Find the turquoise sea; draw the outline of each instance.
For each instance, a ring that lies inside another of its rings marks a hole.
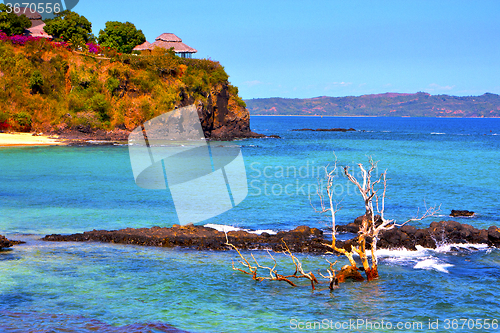
[[[306,281],[296,288],[280,282],[255,282],[248,276],[232,270],[231,263],[236,257],[234,251],[223,252],[157,248],[94,243],[51,243],[38,240],[46,234],[132,227],[172,226],[178,222],[169,191],[147,190],[135,186],[127,146],[96,146],[0,148],[0,233],[27,243],[0,252],[0,332],[174,332],[178,330],[193,332],[283,332],[306,331],[373,332],[497,332],[500,319],[500,250],[481,245],[458,245],[443,243],[436,249],[380,251],[380,279],[374,282],[347,283],[331,293],[325,284],[313,292]],[[424,228],[434,221],[445,220],[452,209],[475,210],[476,217],[454,219],[481,228],[500,225],[500,119],[324,117],[266,117],[252,116],[252,129],[258,133],[279,135],[282,139],[248,139],[230,143],[241,147],[245,161],[249,190],[247,198],[233,209],[202,223],[223,225],[246,229],[277,231],[307,225],[328,231],[328,216],[317,214],[311,206],[318,203],[315,194],[322,167],[334,163],[354,169],[357,163],[367,163],[370,156],[378,162],[377,174],[387,169],[389,180],[385,215],[400,222],[422,213],[426,207],[441,206],[440,214],[413,224]],[[363,202],[339,172],[336,188],[340,210],[337,214],[337,223],[344,224],[363,214]],[[326,270],[330,256],[298,255],[307,271]],[[292,130],[294,128],[356,128],[357,132],[313,132]],[[279,254],[275,257],[283,272],[294,273],[289,259]],[[262,263],[273,264],[266,252],[251,251]],[[347,263],[346,258],[338,257],[337,269]]]

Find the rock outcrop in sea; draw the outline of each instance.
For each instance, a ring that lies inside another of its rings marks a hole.
[[[129,228],[111,231],[103,230],[97,230],[69,235],[54,234],[45,236],[42,240],[49,241],[93,241],[163,247],[187,247],[202,250],[229,250],[225,233],[209,227],[191,225],[183,226],[176,225],[170,228],[161,227],[143,228]],[[431,222],[430,227],[421,229],[408,225],[386,231],[381,233],[378,248],[394,249],[392,248],[415,250],[418,245],[428,248],[435,248],[444,243],[452,243],[487,244],[493,247],[500,247],[500,229],[494,226],[487,229],[478,229],[471,226],[454,221]],[[331,242],[321,229],[300,226],[290,231],[281,231],[274,235],[264,232],[260,235],[242,230],[227,232],[227,240],[239,249],[271,249],[275,251],[283,251],[283,240],[293,253],[324,253],[330,250],[324,243]],[[350,227],[344,226],[339,226],[339,232],[351,232],[355,231],[352,224]],[[350,248],[351,240],[337,242],[337,247]]]
[[[466,210],[451,210],[450,216],[453,217],[471,217],[475,215],[475,212]]]
[[[5,236],[1,235],[0,236],[0,250],[7,248],[9,248],[15,245],[22,243],[21,241],[15,241],[7,239]]]

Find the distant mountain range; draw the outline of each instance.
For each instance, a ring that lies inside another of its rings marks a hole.
[[[431,95],[422,91],[414,94],[396,93],[390,93],[366,95],[356,97],[352,96],[344,97],[320,97],[304,99],[268,98],[244,100],[251,115],[318,115],[341,116],[400,116],[423,117],[500,117],[500,96],[496,94],[486,93],[480,96],[473,96],[461,97],[445,95]]]

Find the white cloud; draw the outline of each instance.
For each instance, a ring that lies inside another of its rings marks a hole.
[[[334,90],[344,87],[347,87],[352,85],[352,82],[347,82],[341,81],[343,82],[331,82],[326,84],[324,88],[325,91]]]
[[[251,81],[247,81],[243,82],[243,86],[244,85],[248,87],[251,87],[264,84],[264,83],[258,80],[253,80]]]
[[[351,82],[347,82],[341,81],[343,82],[335,82],[331,83],[332,85],[337,86],[349,86],[353,84]]]
[[[430,85],[429,83],[428,90],[431,91],[448,91],[454,89],[455,85],[451,86],[450,85],[444,86],[439,85],[435,83],[431,83]]]

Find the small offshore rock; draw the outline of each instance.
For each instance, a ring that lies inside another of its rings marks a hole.
[[[452,210],[450,214],[451,217],[471,217],[475,215],[475,212],[466,210]]]

